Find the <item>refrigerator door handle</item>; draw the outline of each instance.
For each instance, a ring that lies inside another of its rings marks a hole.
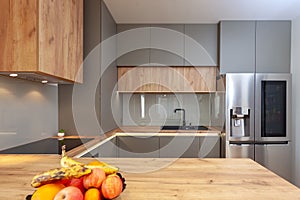
[[[238,146],[243,147],[248,147],[252,145],[250,144],[228,144],[231,146],[237,146],[240,147]]]

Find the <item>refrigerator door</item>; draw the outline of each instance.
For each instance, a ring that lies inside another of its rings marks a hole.
[[[226,76],[226,141],[254,141],[254,107],[255,99],[254,95],[255,85],[255,73],[227,73]]]
[[[255,160],[262,165],[275,173],[289,181],[291,181],[291,172],[292,168],[291,164],[292,160],[291,153],[291,144],[289,143],[287,144],[256,144],[255,147]]]
[[[255,138],[256,142],[277,141],[290,141],[290,132],[291,122],[290,118],[291,108],[291,74],[256,74],[255,111]]]
[[[252,144],[232,144],[228,141],[227,140],[226,151],[226,157],[229,158],[250,158],[254,160],[254,145]]]

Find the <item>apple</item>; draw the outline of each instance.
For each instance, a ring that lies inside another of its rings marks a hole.
[[[69,186],[69,184],[71,180],[69,179],[61,179],[63,180],[59,180],[58,182],[66,186]]]
[[[61,190],[55,195],[54,200],[83,200],[83,194],[80,189],[74,186],[69,186],[67,187],[66,187]]]
[[[103,182],[101,188],[101,192],[104,198],[109,199],[113,199],[120,195],[123,189],[123,183],[121,179],[118,175],[114,174],[112,175],[107,176],[107,177]]]
[[[90,174],[84,176],[83,180],[83,184],[86,189],[92,188],[92,187],[96,188],[100,188],[102,183],[105,179],[106,178],[106,174],[105,174],[104,170],[103,170],[99,168],[94,168]]]
[[[83,185],[83,178],[85,177],[81,177],[79,178],[72,178],[68,184],[68,186],[74,186],[80,189],[83,194],[85,191],[85,189]]]

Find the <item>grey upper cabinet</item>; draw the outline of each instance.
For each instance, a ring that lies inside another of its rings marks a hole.
[[[220,24],[220,70],[221,74],[233,72],[247,73],[255,72],[255,21],[221,21]]]
[[[171,24],[165,25],[151,25],[150,42],[151,46],[150,55],[150,63],[153,65],[157,65],[162,66],[160,65],[173,66],[184,66],[184,25]],[[165,30],[161,28],[169,29],[170,30]]]
[[[149,58],[150,52],[150,28],[149,30],[150,25],[136,24],[117,24],[117,34],[118,32],[117,39],[117,66],[133,66],[148,65],[150,57]],[[124,32],[129,31],[131,32]]]
[[[256,72],[263,73],[269,73],[267,72],[276,73],[290,73],[291,37],[291,21],[257,21],[256,28]]]
[[[218,24],[189,24],[185,26],[185,59],[184,66],[217,66],[218,62]]]
[[[221,74],[233,72],[241,73],[245,72],[254,73],[254,72],[261,73],[290,73],[291,38],[291,21],[222,21],[220,24],[220,70]]]

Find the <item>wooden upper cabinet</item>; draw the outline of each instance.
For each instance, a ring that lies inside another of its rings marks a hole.
[[[3,74],[14,72],[21,73],[23,77],[30,79],[32,75],[37,80],[41,78],[48,79],[53,82],[61,83],[76,82],[82,82],[82,71],[80,70],[83,60],[83,0],[32,0],[28,1],[18,0],[0,0],[0,39],[1,43],[0,56],[0,73]]]
[[[182,92],[195,93],[199,93],[216,92],[216,67],[148,67],[118,67],[118,91],[121,92],[148,93],[178,93]]]

